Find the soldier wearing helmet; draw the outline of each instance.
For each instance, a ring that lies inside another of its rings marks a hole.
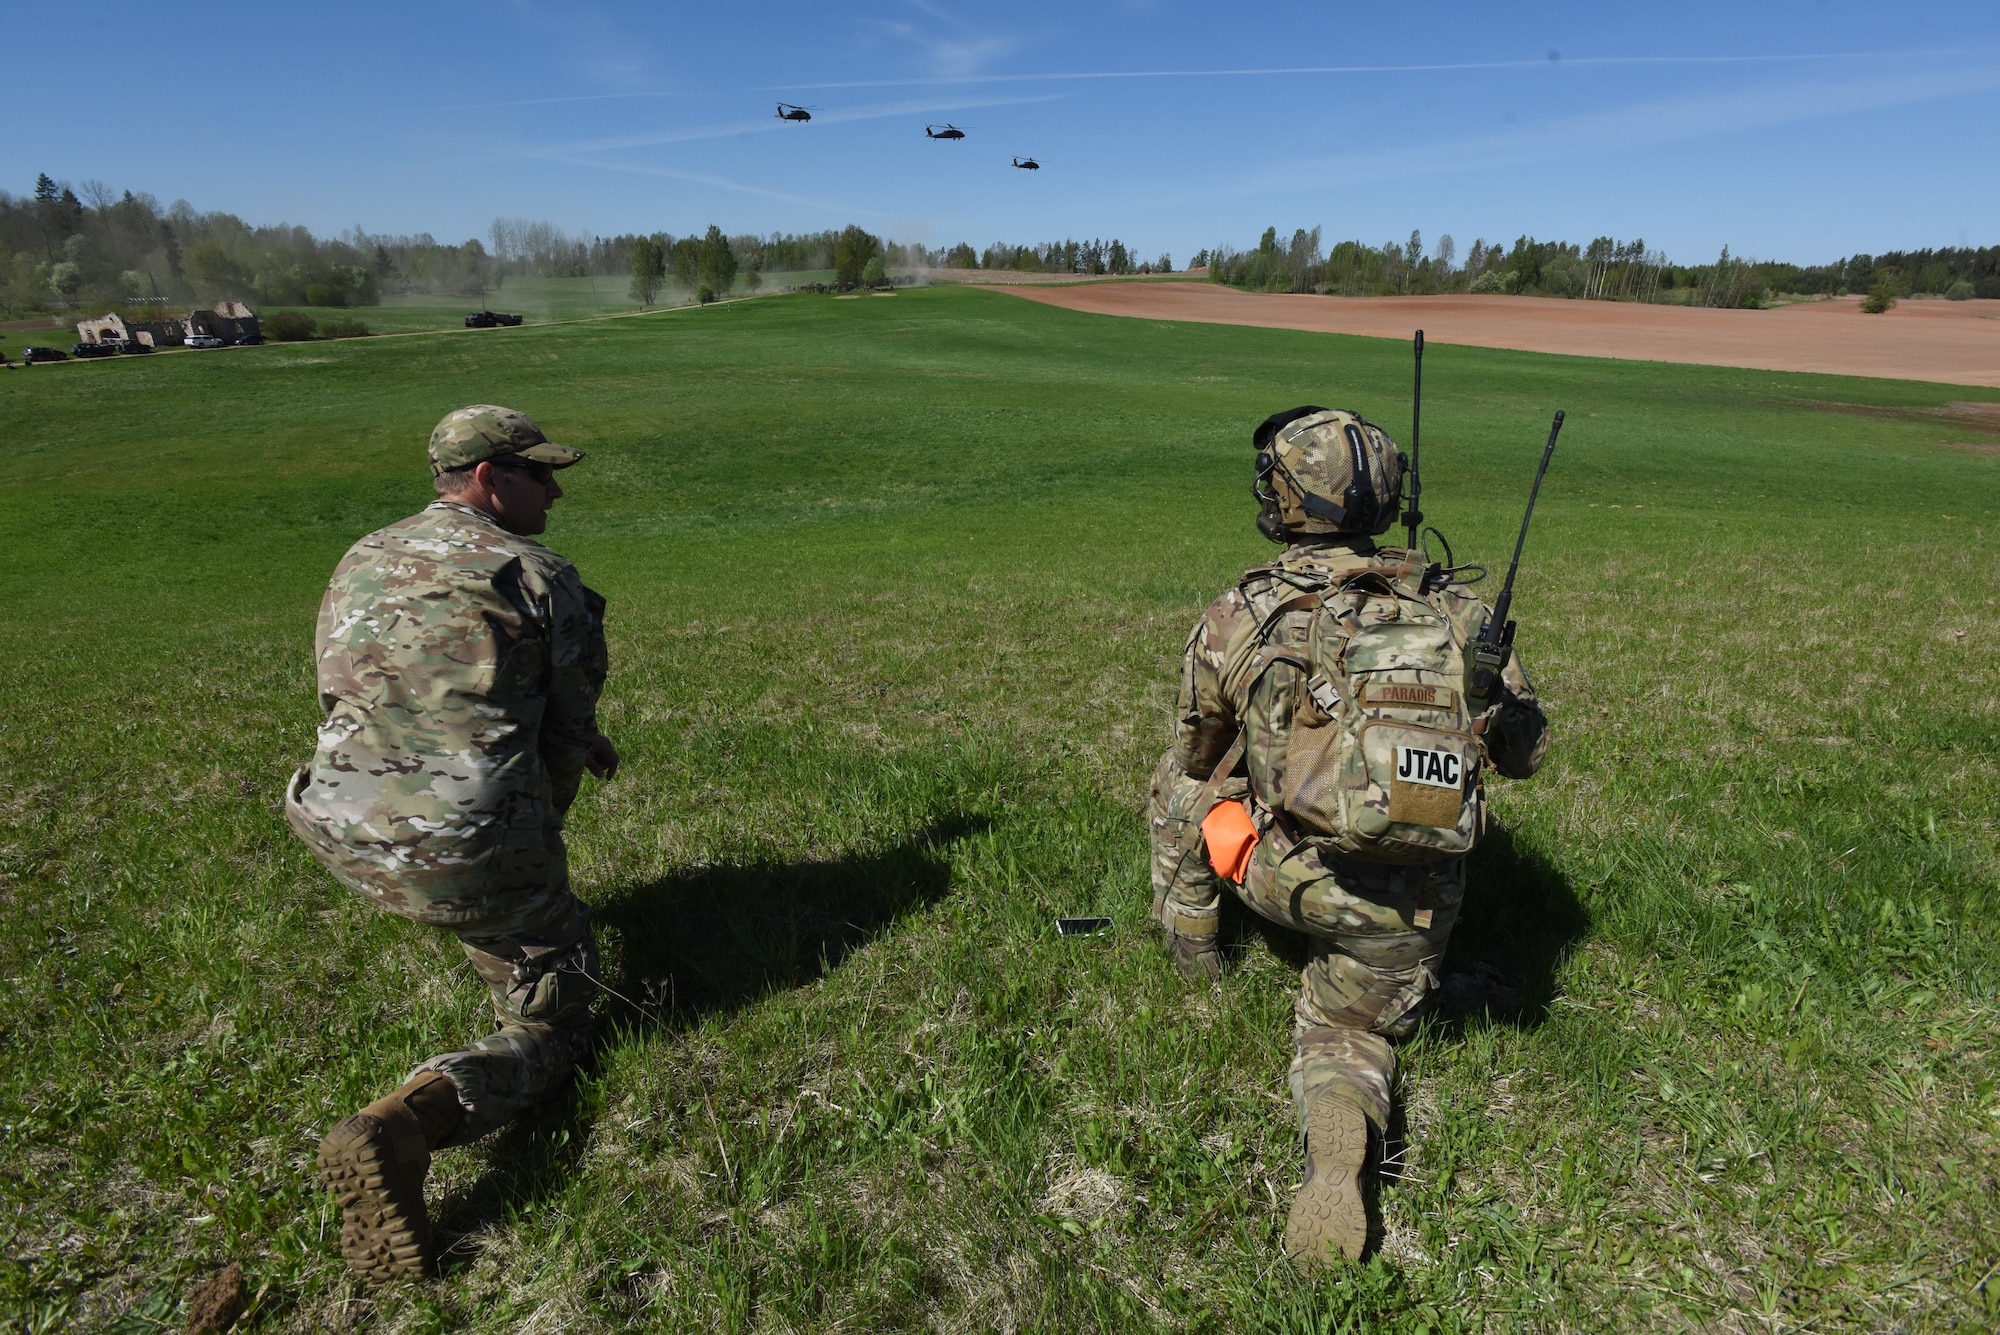
[[[315,659],[324,717],[313,759],[289,784],[285,809],[291,828],[340,882],[382,909],[451,931],[490,992],[495,1030],[464,1048],[423,1061],[397,1090],[334,1125],[319,1148],[321,1174],[342,1205],[341,1250],[357,1275],[374,1282],[420,1274],[436,1260],[422,1189],[432,1151],[475,1140],[560,1088],[589,1047],[598,963],[586,905],[571,892],[561,827],[586,771],[608,780],[619,765],[616,749],[598,729],[596,707],[607,669],[601,597],[583,585],[570,562],[535,540],[562,490],[555,477],[583,452],[549,442],[533,421],[510,409],[481,404],[448,413],[431,435],[429,452],[438,500],[419,513],[360,539],[336,567],[319,614]]]
[[[1375,542],[1397,520],[1407,463],[1383,430],[1353,412],[1306,406],[1270,416],[1254,433],[1259,531],[1285,549],[1273,563],[1252,568],[1208,608],[1186,643],[1171,746],[1156,769],[1151,794],[1153,912],[1176,964],[1193,978],[1219,977],[1218,922],[1224,885],[1260,917],[1306,935],[1308,955],[1295,1005],[1290,1082],[1308,1162],[1288,1219],[1286,1249],[1301,1263],[1331,1264],[1334,1251],[1355,1260],[1368,1244],[1373,1164],[1391,1113],[1396,1061],[1390,1041],[1411,1034],[1430,997],[1465,891],[1464,857],[1483,831],[1483,772],[1524,779],[1536,771],[1549,744],[1546,720],[1520,664],[1510,660],[1491,699],[1470,697],[1464,656],[1488,611],[1465,587],[1415,553]]]

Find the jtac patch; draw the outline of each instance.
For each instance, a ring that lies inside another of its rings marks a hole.
[[[1395,768],[1392,776],[1388,817],[1392,822],[1441,828],[1456,828],[1463,808],[1464,760],[1458,752],[1449,749],[1398,745],[1395,749]]]
[[[1413,683],[1382,683],[1368,686],[1364,691],[1364,706],[1383,706],[1445,710],[1453,709],[1458,696],[1454,688]]]

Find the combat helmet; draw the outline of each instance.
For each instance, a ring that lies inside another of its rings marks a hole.
[[[1259,503],[1258,530],[1274,542],[1289,543],[1319,535],[1383,533],[1396,522],[1408,461],[1383,430],[1352,411],[1307,405],[1270,416],[1252,434],[1257,453],[1253,494]]]

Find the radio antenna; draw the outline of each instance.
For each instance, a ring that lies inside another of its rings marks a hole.
[[[1424,342],[1423,330],[1415,331],[1414,343],[1415,377],[1413,397],[1410,463],[1410,502],[1403,519],[1407,532],[1406,548],[1413,556],[1418,550],[1418,534],[1423,518],[1420,506],[1422,489],[1420,471],[1420,421],[1422,386],[1422,361]]]
[[[1516,576],[1537,497],[1565,418],[1565,411],[1557,410],[1533,484],[1507,577],[1491,615],[1486,621],[1478,637],[1468,646],[1470,671],[1467,686],[1468,703],[1476,713],[1483,713],[1500,684],[1502,672],[1510,659],[1515,635],[1515,624],[1510,615]]]

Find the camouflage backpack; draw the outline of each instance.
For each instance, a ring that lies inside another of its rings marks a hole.
[[[1312,613],[1303,642],[1271,645],[1260,655],[1264,668],[1281,661],[1293,666],[1293,710],[1284,749],[1281,792],[1260,795],[1309,834],[1322,837],[1342,854],[1369,861],[1409,865],[1470,852],[1483,831],[1482,749],[1464,693],[1467,631],[1461,600],[1437,587],[1426,588],[1422,570],[1398,561],[1342,573],[1321,592],[1295,601],[1290,610]]]

